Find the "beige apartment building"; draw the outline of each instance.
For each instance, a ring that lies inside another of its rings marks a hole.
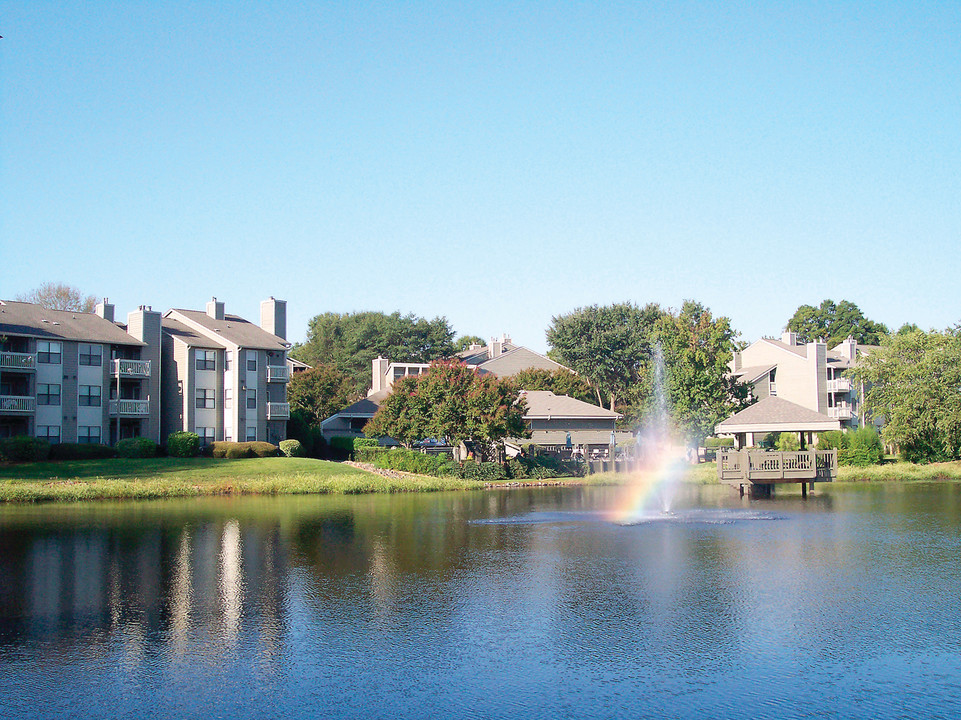
[[[42,437],[54,443],[69,442],[113,444],[121,439],[140,436],[161,442],[160,350],[161,315],[144,306],[128,314],[126,326],[114,321],[114,306],[104,300],[93,313],[50,310],[31,303],[0,301],[0,437],[23,435]]]
[[[286,422],[290,414],[285,393],[292,369],[287,357],[286,302],[272,298],[261,303],[261,325],[224,313],[224,304],[213,299],[204,311],[174,309],[162,314],[145,305],[128,314],[126,324],[114,320],[114,306],[104,300],[93,313],[55,311],[30,303],[0,301],[0,437],[31,435],[51,441],[112,444],[124,438],[145,437],[162,444],[171,432],[185,430],[198,433],[205,443],[217,440],[265,440],[276,444],[286,438]]]

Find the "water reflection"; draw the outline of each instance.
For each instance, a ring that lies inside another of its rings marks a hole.
[[[79,716],[94,717],[97,706],[132,712],[146,704],[167,715],[254,713],[266,692],[275,716],[309,716],[321,707],[328,716],[451,714],[490,717],[531,714],[595,717],[622,715],[722,716],[748,710],[759,717],[791,715],[772,696],[817,713],[835,713],[857,700],[880,716],[903,710],[925,692],[943,707],[961,707],[961,700],[920,667],[956,668],[961,652],[957,599],[961,594],[961,496],[956,485],[909,489],[872,486],[752,503],[715,487],[678,498],[674,520],[625,526],[605,522],[603,513],[620,502],[617,489],[591,488],[383,497],[248,498],[137,504],[92,504],[0,508],[0,698],[13,703],[18,716],[44,715],[22,698],[37,693],[65,713],[74,698],[96,698]],[[899,701],[884,695],[892,673],[912,673]]]

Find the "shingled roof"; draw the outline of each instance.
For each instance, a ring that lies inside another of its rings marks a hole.
[[[203,311],[178,309],[173,309],[164,314],[164,325],[171,319],[178,321],[190,328],[196,333],[216,341],[222,339],[222,345],[226,347],[236,346],[243,348],[258,349],[279,351],[289,349],[289,343],[239,316],[227,313],[222,320],[215,319]]]
[[[52,310],[37,304],[11,301],[0,301],[0,335],[26,336],[48,340],[63,340],[143,346],[145,344],[127,333],[118,325],[95,314],[70,311]]]
[[[804,407],[775,396],[765,398],[718,424],[715,429],[716,433],[721,434],[782,432],[840,430],[840,421]]]

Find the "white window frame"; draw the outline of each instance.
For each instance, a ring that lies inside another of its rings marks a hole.
[[[195,369],[199,371],[205,371],[216,370],[216,350],[195,349]]]

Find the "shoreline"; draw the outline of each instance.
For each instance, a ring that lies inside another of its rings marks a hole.
[[[204,458],[164,458],[91,460],[0,465],[0,505],[93,500],[128,500],[243,495],[356,494],[521,489],[526,488],[628,484],[633,476],[629,474],[604,473],[583,477],[485,481],[433,477],[369,467],[364,463],[345,462],[341,463],[312,459],[279,457],[236,460]],[[898,463],[869,467],[841,467],[836,482],[857,484],[878,483],[961,481],[961,461],[926,465]],[[700,485],[719,484],[713,462],[687,467],[679,482]]]

